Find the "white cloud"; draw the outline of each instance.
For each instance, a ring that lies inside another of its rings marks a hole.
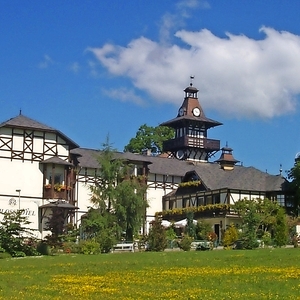
[[[142,98],[135,94],[134,90],[121,87],[123,88],[115,89],[104,90],[104,94],[105,94],[111,98],[118,100],[122,102],[132,102],[139,105],[145,105],[145,101]]]
[[[45,54],[44,57],[43,61],[41,61],[38,65],[39,68],[44,69],[49,67],[49,66],[54,64],[54,62],[49,55]]]
[[[98,67],[97,63],[94,61],[90,60],[87,62],[88,66],[88,67],[90,71],[90,75],[93,77],[97,77],[98,75],[97,67]]]
[[[171,39],[171,34],[179,28],[183,28],[185,24],[185,20],[191,18],[191,12],[195,12],[198,8],[202,9],[206,9],[210,8],[209,3],[204,0],[183,0],[178,2],[175,6],[175,12],[173,13],[168,12],[163,15],[161,19],[160,26],[159,34],[161,43],[169,43]]]
[[[69,70],[70,70],[75,73],[78,73],[80,69],[80,66],[78,62],[75,62],[69,65]]]
[[[262,26],[261,31],[265,36],[259,40],[251,39],[244,35],[235,35],[228,33],[226,38],[221,38],[206,29],[197,32],[193,32],[185,30],[177,31],[175,36],[187,45],[185,47],[155,42],[144,37],[133,40],[125,47],[107,44],[100,48],[93,48],[89,49],[106,69],[110,73],[116,76],[124,76],[130,78],[136,88],[146,91],[157,101],[173,103],[179,106],[183,99],[183,89],[188,85],[190,74],[195,75],[194,85],[200,90],[199,97],[204,109],[211,108],[237,118],[248,117],[270,118],[275,116],[292,112],[295,108],[296,102],[295,98],[300,92],[300,37],[288,32],[281,32]]]
[[[182,0],[184,1],[179,1],[176,5],[177,9],[179,10],[192,9],[200,8],[201,9],[210,9],[210,3],[209,5],[208,1],[202,0]]]

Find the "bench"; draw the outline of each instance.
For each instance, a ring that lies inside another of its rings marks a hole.
[[[193,241],[191,244],[191,249],[194,250],[203,251],[208,250],[212,250],[212,242],[206,240],[203,240],[199,241]]]
[[[113,252],[117,252],[121,251],[119,252],[125,251],[134,252],[134,243],[119,243],[113,246]]]

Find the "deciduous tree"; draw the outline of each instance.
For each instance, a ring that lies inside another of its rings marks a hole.
[[[299,158],[297,159],[296,159],[293,167],[288,172],[288,179],[292,181],[290,182],[289,186],[291,191],[294,196],[293,206],[294,210],[294,214],[296,217],[300,217],[300,162]]]
[[[125,146],[124,151],[135,153],[141,153],[145,150],[151,150],[152,155],[157,155],[162,153],[163,142],[170,139],[174,138],[174,130],[171,128],[165,126],[161,126],[153,127],[144,124],[139,127],[135,137],[130,139],[129,143]]]
[[[264,231],[273,231],[277,222],[278,218],[278,214],[280,213],[282,208],[280,206],[277,202],[266,199],[268,198],[262,199],[259,198],[251,200],[245,199],[236,202],[233,208],[239,214],[242,219],[243,224],[242,229],[243,229],[242,236],[245,242],[244,245],[246,248],[251,249],[258,247],[257,239],[262,237]]]

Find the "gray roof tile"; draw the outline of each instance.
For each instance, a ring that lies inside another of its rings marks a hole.
[[[117,152],[115,156],[133,161],[141,161],[149,163],[149,171],[153,174],[159,174],[173,176],[179,176],[183,177],[188,171],[195,171],[208,190],[214,190],[224,188],[255,191],[280,191],[284,186],[286,179],[278,175],[271,175],[261,171],[253,167],[235,166],[233,170],[228,171],[221,169],[219,164],[207,162],[208,163],[194,163],[190,161],[183,161],[172,158],[166,158],[154,156],[147,156],[138,154]],[[74,154],[80,155],[78,159],[81,167],[97,168],[98,164],[97,157],[102,151],[89,149],[78,148],[71,151]]]
[[[68,143],[71,147],[72,148],[76,148],[80,146],[65,135],[60,131],[48,126],[44,124],[27,117],[21,114],[19,114],[19,115],[6,121],[1,123],[0,127],[6,127],[28,129],[36,130],[44,132],[52,132],[57,134]]]

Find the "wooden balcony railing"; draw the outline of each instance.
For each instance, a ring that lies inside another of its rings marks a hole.
[[[44,187],[44,198],[49,199],[60,199],[67,200],[67,198],[68,194],[66,189],[56,190],[52,187]]]
[[[163,142],[163,147],[164,151],[175,151],[180,149],[189,147],[205,149],[211,152],[220,150],[220,140],[209,139],[205,138],[186,136],[178,138],[177,138]]]

